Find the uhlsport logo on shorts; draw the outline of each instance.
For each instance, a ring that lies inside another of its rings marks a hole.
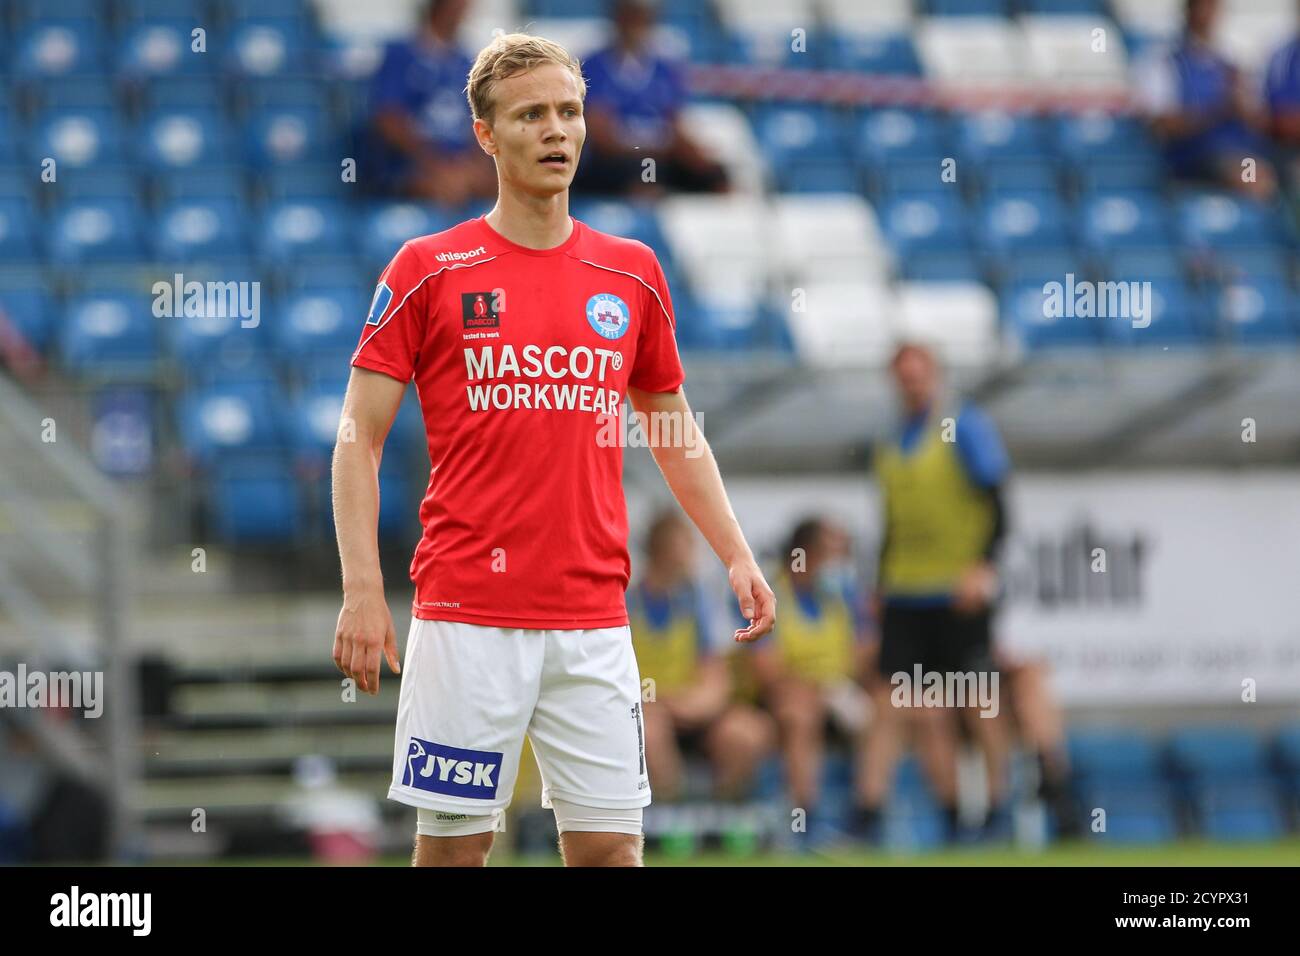
[[[390,287],[384,282],[380,282],[375,291],[369,314],[366,321],[367,325],[378,325],[392,300],[393,293]]]
[[[617,339],[622,337],[627,330],[630,322],[630,312],[625,302],[618,296],[608,293],[599,293],[589,299],[586,306],[586,316],[591,327],[601,336],[608,339]]]
[[[435,793],[474,799],[492,799],[496,797],[503,754],[498,752],[487,752],[455,748],[412,737],[409,744],[402,784]]]

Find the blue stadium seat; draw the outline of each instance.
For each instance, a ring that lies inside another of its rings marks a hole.
[[[883,230],[897,255],[906,256],[915,251],[965,249],[969,244],[969,232],[966,209],[959,197],[949,192],[892,197],[883,205],[880,215]]]
[[[299,21],[298,26],[303,31],[310,27],[312,0],[218,0],[218,4],[225,9],[228,18],[232,20],[266,17],[289,21]]]
[[[1187,270],[1179,248],[1171,244],[1148,246],[1136,246],[1102,259],[1102,277],[1108,277],[1120,274],[1136,277],[1185,279]]]
[[[266,108],[254,114],[244,127],[243,138],[249,161],[256,166],[311,162],[323,155],[328,155],[333,147],[327,117],[322,110],[303,107],[291,108]]]
[[[1177,205],[1179,231],[1183,241],[1190,246],[1213,247],[1251,245],[1260,247],[1283,239],[1276,207],[1218,192],[1204,192],[1182,198]]]
[[[654,249],[662,261],[671,258],[667,241],[653,207],[616,200],[574,199],[569,206],[572,215],[596,230],[642,242]]]
[[[898,265],[902,278],[911,281],[942,282],[964,281],[979,282],[984,280],[985,270],[979,259],[970,248],[957,248],[946,250],[914,251],[901,258]]]
[[[1073,274],[1077,280],[1090,277],[1089,260],[1071,245],[1061,244],[1034,248],[1022,249],[1017,252],[990,258],[990,270],[1004,282],[1013,283],[1032,281],[1043,283],[1050,281],[1066,281],[1067,274]]]
[[[291,410],[292,420],[291,428],[293,447],[298,455],[321,464],[328,460],[338,438],[341,414],[346,388],[346,380],[325,384],[316,384],[301,391],[293,401]]]
[[[164,203],[186,199],[211,199],[230,198],[241,200],[247,195],[243,168],[235,166],[198,166],[181,169],[158,171],[151,176],[160,201]]]
[[[995,252],[1016,252],[1066,244],[1069,238],[1065,226],[1067,219],[1065,207],[1054,194],[1034,193],[1006,193],[986,200],[979,213],[979,240],[982,245]]]
[[[1211,840],[1270,841],[1283,837],[1285,830],[1285,822],[1280,800],[1270,781],[1241,782],[1216,780],[1197,786],[1194,791],[1193,803],[1203,834]]]
[[[916,759],[909,755],[900,761],[895,778],[894,792],[890,796],[885,815],[885,839],[888,847],[897,850],[919,851],[936,849],[946,841],[945,820]]]
[[[284,363],[291,364],[301,357],[314,356],[331,356],[344,366],[360,341],[367,309],[367,291],[352,285],[338,285],[333,287],[315,286],[289,295],[283,303],[272,329],[274,349]]]
[[[82,295],[67,304],[59,332],[60,357],[65,368],[84,374],[104,375],[145,373],[151,370],[159,356],[156,322],[151,311],[151,301],[147,296],[121,292]]]
[[[56,327],[54,307],[48,292],[44,286],[24,286],[13,288],[0,287],[0,323],[19,336],[27,346],[39,353],[46,354],[52,344]]]
[[[266,319],[270,309],[259,308],[259,314],[245,321],[236,308],[218,306],[203,316],[179,316],[167,320],[172,331],[172,352],[188,383],[195,385],[270,385],[275,377],[265,344],[269,336]]]
[[[164,20],[156,19],[130,24],[123,32],[118,48],[117,70],[120,75],[134,79],[161,77],[174,78],[178,76],[203,73],[210,70],[213,59],[211,52],[198,52],[193,50],[192,30],[205,24],[200,19],[168,19]]]
[[[961,186],[956,180],[945,181],[943,159],[935,158],[899,160],[869,171],[868,174],[873,181],[876,192],[883,197],[901,193],[944,192],[955,192],[960,194]]]
[[[981,164],[990,160],[1022,160],[1048,156],[1044,122],[1039,119],[996,110],[962,114],[957,121],[957,135],[960,159],[966,159]]]
[[[342,183],[340,164],[298,163],[272,167],[262,172],[255,181],[263,196],[270,200],[350,200],[356,195],[356,187]]]
[[[234,545],[258,545],[291,544],[303,530],[302,497],[288,460],[276,455],[239,455],[221,459],[216,467],[209,486],[215,532],[222,542]]]
[[[1160,782],[1136,785],[1120,781],[1109,782],[1080,787],[1079,798],[1090,823],[1101,818],[1095,814],[1098,809],[1104,811],[1105,829],[1090,832],[1090,838],[1106,843],[1145,845],[1170,842],[1178,836],[1176,804],[1167,786]]]
[[[205,109],[164,108],[153,112],[143,122],[137,132],[137,148],[140,161],[151,168],[176,169],[226,162],[231,158],[230,135],[223,116],[215,111]]]
[[[1273,279],[1288,282],[1294,271],[1292,259],[1286,246],[1270,245],[1261,247],[1245,246],[1202,251],[1200,255],[1211,270],[1227,281],[1244,278]]]
[[[1053,160],[1043,158],[1029,159],[999,158],[986,161],[979,172],[979,180],[985,195],[993,195],[1010,192],[1029,192],[1058,193],[1060,186],[1059,165]],[[958,167],[958,180],[962,178],[962,170]]]
[[[899,160],[941,159],[953,155],[944,121],[935,112],[889,108],[868,111],[859,122],[856,136],[857,161],[869,171]]]
[[[1139,319],[1131,295],[1127,314],[1102,319],[1105,337],[1111,342],[1142,347],[1156,347],[1204,345],[1210,325],[1205,304],[1182,278],[1174,277],[1157,277],[1122,271],[1119,275],[1104,277],[1103,282],[1149,283],[1150,299],[1145,305],[1146,315]],[[1142,327],[1134,327],[1134,321],[1149,323]],[[1098,300],[1104,294],[1109,298],[1099,285]]]
[[[1004,17],[1009,15],[1007,0],[925,0],[926,9],[933,16],[977,16]]]
[[[113,111],[88,109],[53,109],[41,115],[34,124],[34,134],[29,144],[28,156],[31,162],[38,164],[46,157],[55,158],[59,168],[80,169],[114,163],[120,160],[123,135],[119,121]]]
[[[38,112],[48,112],[58,110],[93,110],[113,112],[118,108],[118,99],[112,86],[104,82],[103,77],[72,75],[42,79],[37,86],[28,89],[32,105]]]
[[[101,21],[109,11],[102,0],[13,0],[11,5],[14,17],[18,22],[35,21],[40,19]]]
[[[1185,728],[1174,733],[1169,741],[1170,757],[1178,769],[1186,778],[1224,782],[1245,782],[1266,777],[1268,772],[1267,748],[1261,735],[1252,729],[1227,725],[1208,725]]]
[[[828,57],[826,65],[831,68],[876,74],[920,76],[921,69],[911,38],[907,34],[859,33],[848,33],[838,32],[827,38]]]
[[[1247,278],[1221,286],[1217,305],[1220,324],[1234,340],[1245,343],[1293,343],[1298,330],[1296,295],[1289,285],[1279,279]]]
[[[285,406],[283,398],[272,382],[237,382],[216,384],[187,391],[181,398],[178,407],[178,424],[183,447],[190,459],[200,466],[206,466],[235,452],[272,451],[282,448],[284,432],[281,411]]]
[[[1107,252],[1115,248],[1146,247],[1169,244],[1170,240],[1169,217],[1162,197],[1156,193],[1115,191],[1094,194],[1082,200],[1083,238],[1087,244],[1098,251]]]
[[[17,263],[36,261],[42,257],[42,249],[38,243],[39,233],[36,211],[33,202],[25,195],[10,196],[0,196],[0,261]]]
[[[140,258],[143,252],[141,229],[135,207],[128,199],[111,197],[100,199],[73,199],[65,203],[55,212],[50,233],[50,252],[52,261],[62,264],[79,264],[88,262],[119,261]]]
[[[51,20],[32,22],[19,32],[14,47],[15,55],[12,61],[12,69],[15,77],[26,80],[44,80],[52,77],[101,73],[104,67],[103,44],[104,36],[97,24],[88,19]]]
[[[221,112],[225,98],[221,85],[215,77],[204,75],[182,75],[178,76],[141,80],[140,86],[142,103],[151,111],[180,110],[193,110],[208,113]]]
[[[1004,288],[1001,297],[1001,311],[1003,323],[1027,349],[1067,347],[1098,347],[1101,343],[1099,320],[1092,318],[1050,314],[1045,286],[1049,280],[1064,284],[1066,278],[1062,275],[1045,281],[1027,280],[1010,284]]]
[[[378,479],[380,501],[377,532],[381,540],[401,540],[412,533],[411,515],[418,509],[419,498],[401,465],[399,456],[386,454],[381,464]],[[334,541],[335,533],[330,493],[330,480],[327,473],[320,480],[319,498],[326,504],[322,511],[324,536]]]
[[[766,109],[760,112],[756,124],[758,137],[766,158],[781,191],[818,191],[855,192],[853,171],[847,159],[847,149],[840,116],[833,110],[825,107],[801,106]]]
[[[432,204],[398,201],[377,203],[365,213],[360,235],[364,259],[380,268],[387,264],[405,242],[410,239],[439,232],[454,225],[454,221]],[[575,217],[587,221],[579,212],[576,200],[571,209]]]
[[[1099,783],[1146,783],[1162,780],[1164,771],[1160,749],[1153,739],[1129,729],[1107,729],[1076,729],[1069,734],[1067,742],[1071,767],[1078,780]]]
[[[211,9],[208,0],[118,0],[123,16],[128,19],[155,19],[165,17],[180,17],[198,21],[209,16]]]
[[[142,194],[142,181],[139,168],[131,165],[124,165],[120,167],[87,167],[74,170],[59,178],[57,189],[61,198],[89,199],[114,198],[135,200]]]
[[[164,207],[158,217],[154,231],[155,253],[160,259],[187,260],[198,258],[245,256],[249,251],[244,226],[249,217],[246,209],[235,198],[190,198],[175,201]]]
[[[353,250],[354,232],[351,222],[351,207],[338,200],[328,199],[288,199],[273,203],[265,210],[259,227],[263,253],[274,260],[283,261],[305,256],[336,255],[350,254]]]
[[[261,18],[240,21],[231,28],[226,38],[225,46],[227,53],[226,67],[235,74],[248,77],[263,77],[289,75],[302,72],[307,64],[303,23],[287,18]]]
[[[1020,0],[1021,10],[1025,13],[1043,15],[1069,15],[1073,16],[1088,15],[1103,15],[1107,12],[1105,0]]]

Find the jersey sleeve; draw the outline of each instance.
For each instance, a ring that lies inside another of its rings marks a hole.
[[[430,297],[427,280],[429,276],[409,242],[402,247],[381,274],[357,348],[352,357],[351,365],[383,373],[403,382],[409,382],[413,376],[426,326]]]
[[[629,380],[631,387],[650,392],[674,392],[683,384],[684,374],[675,338],[675,320],[672,303],[665,276],[657,259],[651,251],[649,255],[652,266],[649,288],[643,288],[642,321],[633,368]]]
[[[987,415],[978,408],[968,406],[960,413],[956,426],[956,439],[957,449],[968,476],[975,485],[984,488],[994,487],[1004,480],[1010,467],[1007,453],[994,423]]]

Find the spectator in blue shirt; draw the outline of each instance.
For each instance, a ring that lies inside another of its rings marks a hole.
[[[1247,93],[1240,71],[1212,48],[1211,42],[1219,11],[1219,0],[1186,0],[1185,33],[1173,48],[1162,52],[1137,69],[1138,100],[1157,136],[1163,141],[1167,161],[1173,173],[1180,178],[1217,183],[1263,200],[1271,198],[1276,192],[1276,176],[1266,156],[1267,144],[1259,134],[1265,123],[1262,113]],[[1249,168],[1242,165],[1247,158],[1255,161]]]
[[[464,91],[472,61],[455,41],[469,0],[429,0],[416,36],[389,44],[372,82],[370,98],[369,153],[370,174],[363,167],[360,180],[373,186],[376,192],[427,199],[454,206],[478,196],[493,196],[497,187],[492,161],[477,147],[472,130],[472,120]]]
[[[1265,103],[1268,115],[1269,131],[1278,145],[1290,158],[1293,165],[1298,158],[1297,152],[1300,148],[1300,35],[1277,51],[1270,60],[1265,78]]]
[[[615,0],[611,15],[615,38],[611,46],[593,54],[582,64],[589,88],[585,105],[587,137],[575,184],[579,191],[624,194],[646,181],[644,159],[654,159],[654,182],[671,190],[700,191],[723,191],[728,187],[725,169],[699,147],[681,120],[681,110],[688,97],[681,65],[656,52],[651,41],[658,5],[652,0]]]

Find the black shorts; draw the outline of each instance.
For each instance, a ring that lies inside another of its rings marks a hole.
[[[907,606],[885,602],[880,625],[881,637],[878,669],[887,680],[895,673],[904,672],[911,675],[919,663],[923,672],[957,673],[994,671],[991,649],[991,611],[987,609],[973,614],[962,614],[947,606]]]

